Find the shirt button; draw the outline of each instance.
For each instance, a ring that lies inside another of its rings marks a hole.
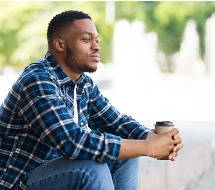
[[[80,124],[83,125],[83,123]]]

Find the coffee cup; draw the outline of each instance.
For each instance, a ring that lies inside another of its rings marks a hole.
[[[155,133],[158,134],[165,133],[169,131],[174,129],[175,126],[174,126],[173,122],[169,121],[157,121],[155,124]]]

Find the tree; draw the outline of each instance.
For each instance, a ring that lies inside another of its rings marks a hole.
[[[198,2],[181,1],[183,2],[175,1],[140,1],[136,2],[116,2],[117,18],[118,19],[126,18],[130,21],[136,20],[140,20],[145,24],[145,29],[149,31],[153,31],[157,33],[159,41],[159,46],[160,50],[166,54],[167,58],[171,61],[171,57],[174,53],[179,51],[185,25],[188,20],[191,19],[195,20],[200,39],[200,55],[204,56],[205,46],[204,42],[205,34],[205,24],[207,20],[215,11],[215,2],[206,2],[202,1]]]
[[[91,16],[97,28],[100,35],[101,56],[103,64],[111,60],[112,38],[114,27],[114,23],[110,24],[106,22],[105,9],[105,1],[43,1],[39,2],[35,1],[25,2],[9,2],[0,2],[1,9],[0,16],[0,66],[9,65],[21,67],[25,66],[30,62],[35,61],[38,57],[42,57],[47,48],[46,37],[46,30],[49,20],[57,13],[70,9],[82,10]],[[179,50],[184,27],[188,19],[194,19],[197,24],[197,28],[200,35],[201,53],[203,56],[204,52],[204,36],[205,22],[215,10],[215,2],[197,2],[188,2],[184,1],[180,2],[164,1],[115,1],[115,20],[126,19],[130,21],[139,20],[144,23],[146,30],[156,32],[158,36],[161,51],[163,51],[168,57]]]
[[[1,30],[0,33],[0,61],[1,65],[23,66],[27,64],[26,61],[32,60],[36,57],[40,56],[42,54],[42,50],[46,48],[45,42],[46,41],[42,42],[45,38],[44,34],[46,30],[40,28],[42,28],[47,17],[45,15],[43,6],[38,2],[31,3],[29,2],[19,2],[15,3],[7,2],[1,2],[0,25]],[[38,19],[39,17],[44,19]]]
[[[91,16],[97,28],[100,35],[100,43],[102,47],[101,54],[102,62],[107,62],[111,59],[110,54],[111,50],[111,41],[113,30],[113,26],[105,22],[105,2],[94,2],[74,1],[75,2],[62,1],[34,2],[0,2],[1,9],[0,16],[0,67],[3,67],[5,65],[9,65],[19,67],[23,67],[31,62],[43,57],[46,50],[47,50],[46,33],[48,23],[53,16],[63,11],[68,10],[68,8],[82,10],[87,13]]]
[[[179,50],[184,28],[186,23],[190,19],[194,19],[197,24],[197,29],[200,36],[200,46],[201,54],[204,55],[204,46],[205,24],[207,19],[211,16],[215,9],[215,2],[172,2],[167,1],[163,2],[156,3],[152,11],[146,11],[147,14],[145,22],[148,29],[155,31],[158,35],[161,49],[168,55],[170,55]]]

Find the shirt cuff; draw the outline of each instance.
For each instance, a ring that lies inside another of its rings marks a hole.
[[[144,127],[139,127],[137,128],[133,131],[131,137],[132,135],[132,139],[138,139],[142,140],[144,136],[145,135],[147,135],[145,134],[149,132],[153,129],[151,129]]]
[[[104,143],[103,146],[103,150],[99,159],[97,160],[102,163],[107,163],[113,161],[115,161],[120,152],[121,142],[121,138],[118,136],[113,135],[108,133],[104,133],[105,137]]]

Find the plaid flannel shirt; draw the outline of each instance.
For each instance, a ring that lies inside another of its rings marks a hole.
[[[49,52],[47,52],[45,58],[33,63],[26,67],[24,71],[13,85],[8,95],[0,108],[0,189],[26,189],[27,175],[31,170],[48,161],[63,156],[69,159],[86,159],[97,160],[100,162],[108,162],[116,159],[120,150],[121,138],[141,139],[145,133],[150,130],[128,116],[119,113],[101,93],[89,76],[82,74],[80,78],[75,83],[70,80]],[[75,123],[73,117],[74,111],[73,107],[74,87],[77,84],[78,125]],[[88,126],[92,131],[87,130]]]

